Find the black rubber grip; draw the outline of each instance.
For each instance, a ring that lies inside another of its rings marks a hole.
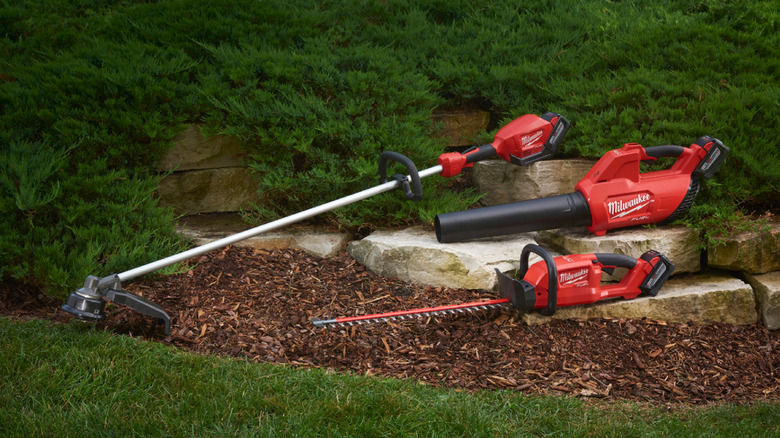
[[[594,253],[597,260],[602,266],[611,267],[622,267],[626,268],[631,269],[635,267],[637,263],[636,259],[632,257],[624,255],[611,253]]]
[[[685,149],[684,147],[676,145],[663,145],[661,146],[656,146],[644,148],[646,154],[652,158],[671,157],[678,157],[682,154]]]
[[[528,244],[522,250],[521,255],[520,266],[518,272],[519,278],[524,278],[529,268],[529,259],[530,253],[534,253],[540,256],[544,261],[546,265],[548,273],[548,303],[545,309],[540,310],[540,314],[547,316],[551,316],[557,311],[557,284],[558,286],[557,269],[553,258],[548,252],[538,245],[532,244]]]
[[[412,160],[400,153],[389,151],[384,151],[380,156],[378,166],[378,170],[381,185],[388,182],[387,169],[387,161],[389,160],[397,162],[403,165],[407,170],[411,179],[411,186],[408,179],[403,175],[398,174],[394,175],[390,178],[399,182],[399,188],[404,192],[406,197],[416,202],[421,201],[423,195],[421,181],[417,168]]]
[[[491,144],[487,144],[482,146],[477,147],[474,151],[465,151],[464,155],[466,158],[466,163],[471,164],[496,155],[496,150]]]

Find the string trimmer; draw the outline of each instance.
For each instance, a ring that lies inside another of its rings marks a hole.
[[[655,296],[672,273],[675,265],[662,254],[653,250],[646,252],[638,259],[624,255],[607,253],[583,254],[553,257],[540,246],[529,244],[523,248],[517,280],[497,270],[500,294],[503,298],[483,301],[358,316],[312,320],[315,326],[322,327],[340,326],[442,315],[446,315],[483,310],[509,305],[523,313],[538,310],[542,315],[552,316],[559,307],[593,303],[604,300],[619,298],[629,300],[641,296]],[[617,284],[601,285],[602,271],[612,275],[617,267],[629,269]],[[530,253],[535,253],[544,259],[528,267]]]
[[[704,135],[688,147],[670,145],[645,148],[638,144],[632,143],[606,153],[576,186],[574,193],[476,209],[437,215],[435,221],[437,239],[443,243],[455,242],[478,238],[566,227],[587,226],[590,231],[600,236],[615,228],[672,221],[690,208],[699,190],[700,178],[710,179],[730,151],[719,139]],[[678,157],[670,169],[640,173],[640,161],[653,161],[662,157]]]
[[[570,125],[561,115],[549,112],[540,117],[530,114],[519,117],[499,130],[490,144],[472,148],[463,152],[449,152],[438,157],[438,165],[418,172],[412,160],[399,153],[388,151],[381,153],[378,165],[380,185],[277,220],[123,272],[105,277],[87,276],[83,286],[71,294],[62,308],[79,319],[97,321],[105,319],[105,301],[112,301],[126,306],[143,314],[164,321],[166,335],[170,333],[170,317],[159,305],[123,290],[122,283],[213,250],[224,247],[260,234],[302,221],[343,206],[398,188],[403,190],[407,198],[417,201],[422,199],[421,179],[437,173],[447,178],[460,174],[464,168],[471,167],[473,163],[496,155],[515,164],[524,165],[550,157],[554,154]],[[388,164],[391,160],[405,166],[409,175],[396,174],[388,177],[387,172]]]

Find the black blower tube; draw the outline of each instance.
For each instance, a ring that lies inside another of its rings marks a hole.
[[[457,242],[480,238],[567,227],[590,226],[592,221],[587,202],[581,193],[576,192],[568,194],[512,203],[437,215],[435,219],[435,230],[438,241],[442,243]]]

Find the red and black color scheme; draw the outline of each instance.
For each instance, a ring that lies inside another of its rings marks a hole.
[[[518,165],[526,165],[533,162],[549,158],[554,155],[570,125],[559,113],[547,112],[540,117],[532,114],[526,114],[514,120],[499,130],[494,137],[494,141],[490,144],[472,148],[462,152],[452,152],[439,155],[438,164],[442,166],[441,176],[448,177],[460,174],[463,168],[472,167],[474,162],[497,155],[503,159]]]
[[[554,314],[558,307],[586,304],[613,298],[633,299],[639,296],[655,296],[674,270],[674,264],[662,254],[653,250],[646,252],[638,259],[624,255],[608,253],[581,254],[553,257],[541,247],[532,244],[525,246],[521,254],[521,262],[517,274],[519,280],[497,271],[500,292],[514,307],[523,311],[539,310],[541,314],[550,316]],[[615,268],[628,268],[627,272],[617,284],[601,285],[602,271],[612,275]],[[528,261],[531,253],[536,253],[544,260],[536,263],[529,268]]]
[[[557,228],[585,226],[596,235],[603,235],[610,229],[672,221],[690,208],[698,192],[701,178],[708,179],[712,177],[729,152],[729,148],[716,138],[704,135],[688,147],[669,145],[644,148],[639,144],[631,143],[605,154],[576,186],[574,193],[538,199],[438,215],[434,220],[438,242],[447,243],[478,238]],[[640,162],[653,161],[663,157],[677,157],[670,169],[640,173]]]
[[[653,250],[646,252],[638,259],[623,255],[607,253],[583,254],[553,257],[540,246],[531,244],[524,247],[517,275],[520,279],[513,278],[497,270],[501,299],[399,311],[377,314],[327,319],[313,319],[313,324],[319,327],[341,326],[436,315],[458,314],[468,311],[483,310],[506,305],[510,305],[522,312],[537,310],[543,315],[552,316],[559,307],[594,303],[598,301],[618,298],[633,299],[639,296],[655,296],[674,270],[674,264],[662,254]],[[629,269],[618,283],[602,285],[601,281],[602,273],[612,274],[617,267]],[[529,267],[529,257],[532,252],[544,259]]]
[[[450,152],[442,154],[437,158],[438,166],[430,169],[437,169],[440,175],[447,178],[459,175],[466,168],[473,167],[473,163],[498,155],[505,160],[518,165],[525,165],[549,158],[555,154],[571,124],[559,114],[552,112],[547,112],[540,117],[533,114],[527,114],[519,117],[503,127],[497,132],[492,143],[468,149],[463,152]],[[405,192],[405,196],[409,199],[418,202],[422,200],[422,189],[421,176],[412,160],[402,154],[391,151],[385,151],[380,156],[378,167],[380,183],[384,184],[390,180],[398,182],[398,188]],[[408,171],[408,176],[401,174],[387,175],[388,161],[394,161],[403,165]]]

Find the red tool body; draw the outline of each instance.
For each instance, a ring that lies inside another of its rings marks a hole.
[[[673,271],[674,265],[664,255],[654,251],[648,251],[638,259],[623,255],[602,253],[561,256],[553,258],[547,251],[536,245],[528,245],[522,250],[520,265],[517,274],[521,279],[516,279],[496,270],[499,283],[500,299],[374,314],[330,319],[316,319],[312,321],[318,327],[340,326],[436,315],[454,314],[477,310],[484,310],[508,304],[523,312],[538,310],[545,315],[552,315],[560,307],[592,303],[613,298],[633,299],[641,295],[655,296]],[[617,284],[602,284],[602,272],[612,274],[617,267],[629,269]],[[540,255],[543,260],[529,267],[528,262],[531,252]]]
[[[451,152],[440,155],[437,161],[442,167],[441,176],[450,177],[460,174],[463,168],[472,167],[474,162],[496,155],[507,161],[520,165],[526,165],[530,163],[551,157],[556,151],[563,137],[571,124],[557,113],[547,112],[540,117],[532,114],[526,114],[514,120],[500,129],[494,137],[494,141],[490,144],[469,149],[464,152]]]
[[[588,229],[596,235],[604,235],[608,229],[672,220],[690,208],[699,188],[698,176],[711,177],[717,167],[728,151],[717,139],[703,137],[687,148],[676,146],[664,146],[645,148],[635,143],[625,144],[622,149],[613,150],[604,155],[574,188],[584,196],[593,221]],[[677,156],[675,163],[668,169],[644,173],[640,173],[640,162],[653,161],[663,156]]]
[[[633,299],[640,295],[655,296],[673,271],[675,265],[662,254],[652,250],[645,253],[638,259],[619,254],[603,253],[567,255],[553,258],[542,248],[536,245],[526,245],[521,254],[521,260],[517,275],[521,279],[515,279],[497,270],[500,294],[509,299],[514,307],[526,311],[535,309],[546,315],[554,314],[558,306],[566,306],[586,304],[613,298]],[[612,274],[615,268],[628,268],[627,272],[617,284],[601,284],[602,272]],[[529,268],[528,261],[530,253],[535,253],[542,257],[543,262],[538,262]]]
[[[435,221],[437,239],[443,243],[455,242],[478,238],[558,228],[585,226],[596,235],[602,235],[611,229],[673,220],[690,208],[699,190],[700,178],[711,178],[730,150],[718,140],[705,135],[688,147],[670,145],[645,148],[638,144],[632,143],[606,153],[576,186],[574,193],[476,209],[437,215]],[[640,173],[640,162],[653,161],[662,157],[677,157],[670,169]]]

